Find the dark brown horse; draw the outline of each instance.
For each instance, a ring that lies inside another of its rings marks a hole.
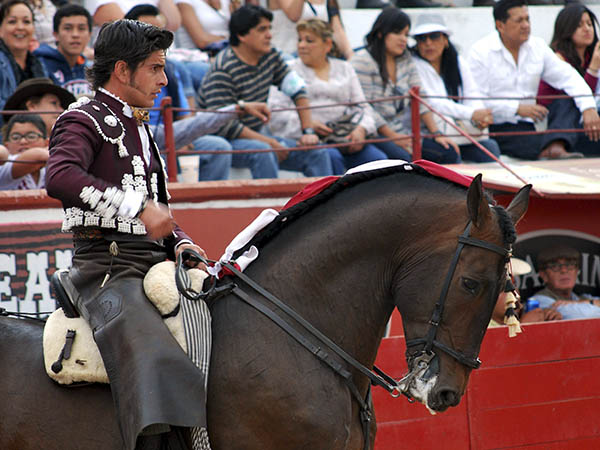
[[[344,178],[312,201],[290,208],[290,214],[257,238],[261,256],[244,272],[290,306],[365,366],[371,368],[393,307],[401,312],[407,340],[417,343],[409,349],[409,366],[414,374],[407,383],[407,392],[437,412],[459,404],[500,288],[504,284],[506,255],[501,254],[516,238],[513,225],[527,211],[528,189],[521,190],[507,209],[490,205],[482,190],[480,178],[476,178],[469,190],[426,174],[410,174],[401,169],[386,169]],[[363,435],[357,405],[343,380],[267,318],[231,294],[217,301],[212,309],[214,334],[208,404],[209,432],[214,450],[249,449],[362,449]],[[1,450],[60,449],[106,450],[122,448],[107,386],[68,388],[58,386],[45,376],[41,351],[42,326],[34,321],[0,318],[0,369],[4,380],[0,384],[0,446]],[[430,333],[432,315],[442,296],[444,300],[430,353],[435,357],[425,366],[417,366],[419,351],[429,344],[418,341]],[[457,242],[470,221],[469,238],[491,245],[493,249]],[[367,393],[368,380],[349,366],[361,396]],[[258,298],[243,282],[237,282],[243,290]]]

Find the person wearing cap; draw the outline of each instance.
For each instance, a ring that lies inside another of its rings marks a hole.
[[[544,120],[548,112],[547,108],[536,103],[535,99],[540,79],[559,90],[563,90],[573,98],[582,116],[585,133],[593,141],[600,140],[600,121],[592,91],[578,72],[570,65],[559,58],[541,38],[530,36],[530,19],[526,0],[500,0],[493,8],[496,31],[482,38],[471,47],[468,60],[472,73],[486,99],[483,103],[493,111],[494,122],[489,128],[491,132],[515,132],[520,134],[499,135],[495,137],[503,154],[527,160],[582,157],[582,153],[570,153],[555,144],[553,136],[542,134],[525,134],[522,132],[536,132],[535,123]]]
[[[512,314],[515,315],[520,323],[560,320],[562,316],[559,312],[551,308],[542,309],[538,308],[531,311],[524,312],[522,305],[516,298],[516,290],[510,278],[506,284],[506,288],[500,294],[493,311],[489,327],[497,327],[507,323],[510,316],[507,314],[510,308],[513,308]],[[530,264],[523,260],[513,256],[510,261],[511,275],[518,276],[530,273],[533,269]]]
[[[600,298],[585,294],[579,295],[574,292],[580,267],[581,255],[579,251],[566,245],[559,245],[542,250],[537,256],[538,276],[546,286],[528,299],[538,301],[540,309],[553,309],[559,312],[563,319],[600,318]]]
[[[46,44],[42,44],[33,52],[40,60],[46,69],[51,80],[56,84],[68,90],[77,98],[83,95],[93,95],[90,85],[86,79],[85,70],[89,64],[84,55],[84,51],[89,43],[92,29],[92,19],[88,10],[78,4],[67,4],[60,7],[53,16],[53,34],[56,47]]]
[[[76,100],[73,94],[66,90],[56,85],[48,78],[32,78],[22,82],[8,99],[5,105],[4,109],[8,111],[13,110],[25,110],[39,113],[43,120],[46,126],[46,134],[49,135],[59,115],[72,103]],[[5,114],[5,120],[10,120],[12,114]]]
[[[474,132],[479,133],[493,122],[491,109],[485,107],[480,98],[482,96],[466,62],[458,53],[455,47],[449,39],[451,32],[445,25],[443,17],[438,14],[422,14],[417,19],[417,23],[411,34],[416,42],[416,46],[411,50],[415,56],[414,61],[422,81],[422,85],[429,95],[440,97],[427,100],[437,111],[456,124],[464,122],[471,123],[475,126]],[[454,139],[459,145],[462,159],[477,162],[489,162],[494,160],[475,145],[464,138],[459,137]],[[500,157],[500,150],[495,140],[487,138],[474,138],[483,146],[496,157]],[[434,114],[438,126],[449,134],[459,134],[456,130],[445,123],[441,118]],[[449,96],[466,97],[462,99],[441,98]]]

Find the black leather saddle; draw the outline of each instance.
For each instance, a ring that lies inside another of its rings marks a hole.
[[[69,271],[66,269],[62,269],[54,272],[50,281],[51,287],[54,292],[57,308],[61,307],[66,317],[71,318],[76,318],[80,316],[74,304],[73,293],[69,287],[71,283],[65,280]]]

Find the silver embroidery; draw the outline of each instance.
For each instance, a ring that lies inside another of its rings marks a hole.
[[[112,127],[116,127],[117,125],[117,118],[111,115],[108,115],[104,117],[104,121],[108,126]]]
[[[134,175],[145,175],[145,168],[144,163],[142,159],[139,155],[135,155],[132,159],[132,161],[133,171]]]

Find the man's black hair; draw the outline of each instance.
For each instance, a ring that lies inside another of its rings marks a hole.
[[[127,13],[124,18],[132,20],[139,20],[139,17],[144,16],[151,16],[155,17],[160,14],[160,10],[155,6],[151,4],[139,4],[130,9]]]
[[[508,11],[512,8],[518,7],[527,6],[527,0],[500,0],[494,5],[493,10],[493,15],[494,21],[499,21],[505,23],[509,17],[509,13]]]
[[[91,33],[93,23],[92,18],[88,10],[81,5],[73,4],[66,4],[58,8],[53,18],[53,31],[58,33],[61,22],[63,18],[77,16],[85,16],[88,24],[88,29]]]
[[[47,138],[47,129],[45,123],[39,114],[26,114],[20,113],[12,116],[6,125],[2,129],[2,133],[4,142],[7,142],[12,129],[15,123],[30,123],[34,125],[42,135],[44,139]]]
[[[94,64],[87,71],[87,76],[94,90],[104,86],[109,80],[117,62],[124,61],[132,72],[155,51],[160,50],[166,51],[173,41],[173,32],[137,21],[126,19],[122,19],[113,22],[105,23],[101,28],[94,47]]]
[[[249,33],[250,30],[258,25],[263,17],[272,23],[273,18],[273,14],[268,10],[260,6],[248,4],[239,8],[232,13],[229,23],[229,31],[230,35],[229,40],[231,46],[238,46],[240,43],[239,36],[243,36]]]

